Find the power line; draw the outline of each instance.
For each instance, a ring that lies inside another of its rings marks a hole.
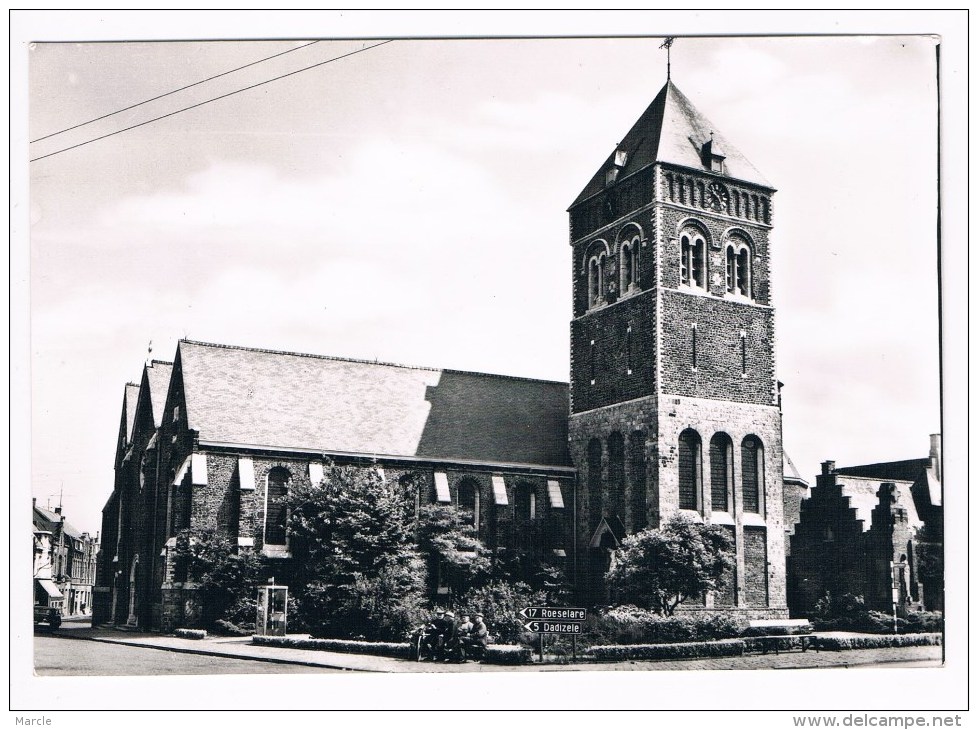
[[[130,130],[143,126],[210,103],[291,76],[366,51],[373,49],[393,41],[389,40],[360,49],[272,78],[192,105],[154,118],[62,149],[45,155],[30,159],[30,162],[41,160]]]
[[[185,86],[126,107],[53,133],[31,140],[30,144],[67,132],[137,107],[207,82],[235,72],[304,48],[319,42],[318,40],[273,55]]]

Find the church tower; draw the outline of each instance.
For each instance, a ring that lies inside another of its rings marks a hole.
[[[608,600],[602,580],[613,550],[627,534],[658,525],[676,511],[729,530],[736,547],[736,568],[723,590],[680,608],[740,609],[751,617],[786,617],[781,421],[775,366],[774,313],[771,305],[770,244],[773,188],[669,80],[570,207],[570,239],[573,255],[573,317],[571,328],[570,452],[578,471],[577,543],[578,586],[594,604]]]

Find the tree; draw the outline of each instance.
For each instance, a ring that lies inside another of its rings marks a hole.
[[[398,487],[387,483],[373,469],[348,466],[337,466],[329,462],[324,465],[324,480],[318,484],[292,486],[285,500],[288,511],[287,529],[298,573],[298,605],[303,622],[314,634],[342,638],[397,639],[403,636],[417,618],[421,605],[426,576],[425,566],[413,542],[413,518]]]
[[[491,567],[489,552],[479,538],[476,527],[469,522],[469,512],[453,505],[429,504],[421,507],[418,518],[417,537],[418,548],[427,558],[430,581],[437,583],[440,575],[442,584],[450,588],[453,596],[460,596],[471,587],[480,583],[487,577]]]
[[[606,578],[611,589],[624,599],[622,603],[631,603],[652,610],[661,615],[671,616],[678,605],[685,600],[711,590],[716,590],[724,585],[724,577],[733,567],[732,542],[723,528],[696,522],[680,514],[670,518],[660,529],[647,529],[625,538],[616,552]]]
[[[221,621],[235,623],[246,617],[245,621],[251,623],[250,630],[256,617],[255,596],[264,565],[264,560],[261,556],[250,553],[238,553],[227,535],[211,529],[186,529],[176,535],[175,556],[180,573],[185,574],[189,582],[196,583],[202,600],[202,611],[201,620],[205,628],[213,628]]]

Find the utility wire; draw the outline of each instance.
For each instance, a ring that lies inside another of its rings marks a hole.
[[[318,40],[273,55],[222,73],[140,102],[59,131],[31,140],[30,144],[79,128],[122,112],[130,110],[142,105],[165,97],[207,82],[249,67],[301,49],[319,42]]]
[[[143,126],[210,103],[294,75],[366,51],[373,49],[393,41],[387,40],[380,43],[360,49],[269,79],[192,105],[154,118],[62,149],[45,155],[30,159],[30,162],[41,160],[130,130]]]

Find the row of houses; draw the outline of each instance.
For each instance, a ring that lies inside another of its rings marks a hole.
[[[82,616],[91,614],[92,610],[99,548],[99,538],[78,530],[67,522],[60,505],[52,511],[37,506],[35,498],[32,505],[33,515],[33,592],[35,605],[47,605],[52,599],[60,604],[64,615],[71,616]]]

